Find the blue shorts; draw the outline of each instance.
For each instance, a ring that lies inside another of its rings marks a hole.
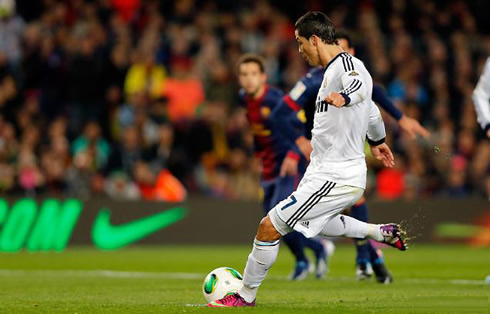
[[[262,181],[261,184],[263,191],[263,203],[264,217],[274,207],[281,201],[285,199],[295,190],[299,183],[302,177],[303,173],[299,173],[295,176],[278,177],[274,179],[266,181]]]

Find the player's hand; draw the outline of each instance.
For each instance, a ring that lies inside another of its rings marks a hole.
[[[370,146],[371,151],[373,156],[378,160],[382,161],[382,162],[384,166],[389,168],[393,168],[395,164],[393,155],[390,149],[386,143],[382,143],[382,144],[375,146]]]
[[[301,152],[309,162],[310,159],[310,155],[312,151],[312,147],[310,142],[311,141],[306,138],[307,137],[301,136],[296,140],[296,144]]]
[[[290,176],[296,176],[298,172],[298,162],[295,158],[286,157],[281,165],[280,174],[281,177]]]
[[[417,134],[427,139],[430,135],[430,133],[427,129],[420,125],[420,123],[416,120],[405,115],[404,114],[400,120],[399,119],[399,124],[402,130],[408,134],[412,139],[415,139]]]
[[[345,98],[339,93],[335,92],[331,92],[326,96],[325,101],[334,106],[339,108],[345,105]]]

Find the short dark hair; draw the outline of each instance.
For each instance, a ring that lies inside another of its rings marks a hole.
[[[335,28],[332,22],[329,17],[325,14],[321,12],[315,11],[310,11],[305,14],[298,19],[295,24],[295,28],[298,32],[299,35],[308,39],[314,34],[327,44],[338,44],[337,38],[335,36]]]
[[[353,46],[350,34],[345,31],[340,30],[342,31],[336,31],[336,37],[339,41],[339,39],[343,39],[347,41],[348,47],[348,48],[352,48]]]
[[[243,55],[242,55],[239,60],[237,64],[237,69],[239,69],[239,66],[246,63],[256,63],[259,67],[260,71],[265,74],[265,61],[263,57],[257,54],[251,53],[247,53]]]

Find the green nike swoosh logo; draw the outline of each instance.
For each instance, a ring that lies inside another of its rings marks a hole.
[[[153,233],[171,225],[185,218],[187,212],[185,208],[174,208],[148,216],[119,225],[115,226],[110,223],[110,211],[105,208],[101,209],[94,221],[92,232],[92,238],[94,243],[98,248],[106,250],[114,250],[135,242]]]

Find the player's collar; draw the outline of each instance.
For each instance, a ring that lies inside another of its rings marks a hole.
[[[344,55],[342,54],[348,55],[348,53],[344,51],[337,54],[337,55],[328,62],[324,69],[326,71],[333,62],[342,55]]]

